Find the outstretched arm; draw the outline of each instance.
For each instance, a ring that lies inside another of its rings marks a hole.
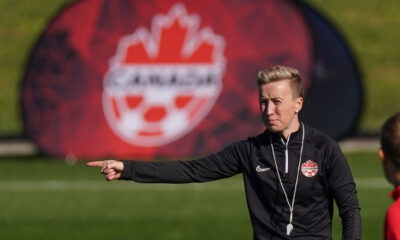
[[[205,182],[230,177],[242,171],[242,165],[241,160],[245,152],[240,144],[238,143],[228,146],[219,152],[200,159],[189,161],[169,161],[153,162],[131,161],[122,161],[110,160],[90,162],[86,165],[91,166],[95,166],[102,167],[102,172],[106,177],[107,180],[121,179],[122,180],[131,180],[144,183],[180,183]]]

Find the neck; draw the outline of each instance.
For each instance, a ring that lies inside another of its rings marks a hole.
[[[299,129],[300,125],[300,123],[298,117],[296,116],[292,121],[288,127],[281,132],[281,136],[282,135],[287,139],[289,135],[293,132],[297,131]]]

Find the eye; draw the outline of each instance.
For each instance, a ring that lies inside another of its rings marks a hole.
[[[259,104],[261,110],[262,108],[262,110],[267,108],[268,104],[268,102],[266,101],[260,101]]]

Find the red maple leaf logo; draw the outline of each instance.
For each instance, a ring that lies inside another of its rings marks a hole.
[[[133,34],[123,38],[119,47],[118,52],[114,64],[120,65],[155,64],[205,64],[209,65],[218,64],[223,64],[224,60],[223,56],[224,42],[223,38],[214,34],[210,28],[204,28],[199,31],[200,19],[196,14],[188,15],[185,8],[182,4],[176,4],[171,9],[167,15],[155,15],[152,25],[151,33],[144,28],[139,28]]]
[[[311,167],[309,168],[314,167],[315,167],[318,165],[310,160],[309,160],[304,163],[303,164],[304,167]]]
[[[208,113],[217,99],[222,87],[221,79],[225,66],[225,59],[223,53],[225,42],[222,36],[218,36],[208,27],[200,28],[200,17],[194,13],[189,15],[182,4],[175,4],[166,15],[157,15],[153,18],[151,32],[141,26],[134,33],[123,37],[119,42],[116,55],[112,59],[104,80],[104,107],[107,120],[115,133],[120,137],[128,142],[138,146],[160,146],[175,140],[194,128]]]

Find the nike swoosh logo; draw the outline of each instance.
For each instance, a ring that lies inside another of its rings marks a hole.
[[[270,168],[264,168],[260,167],[260,166],[259,164],[256,168],[256,171],[259,172],[264,172],[270,170]]]

